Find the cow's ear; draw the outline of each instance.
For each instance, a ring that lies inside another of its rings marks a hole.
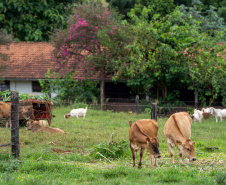
[[[195,141],[194,142],[193,140],[192,145],[195,145]]]
[[[148,136],[146,139],[147,144],[151,143],[150,142],[150,138]]]
[[[176,143],[177,146],[181,145],[183,143],[181,141],[177,140]]]

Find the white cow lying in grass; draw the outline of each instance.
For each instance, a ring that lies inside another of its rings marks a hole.
[[[211,106],[210,111],[213,116],[215,116],[216,120],[216,123],[218,123],[218,119],[219,117],[222,123],[222,119],[225,118],[226,118],[226,109],[216,109],[212,107]]]
[[[77,117],[77,118],[81,117],[85,118],[87,110],[87,106],[84,110],[84,108],[74,109],[71,110],[70,113],[65,114],[64,117],[65,118],[73,117]]]

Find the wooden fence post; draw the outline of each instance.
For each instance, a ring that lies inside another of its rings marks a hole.
[[[138,113],[139,109],[139,95],[136,95],[135,102],[135,113]]]
[[[157,122],[157,103],[152,103],[151,106],[151,119],[155,119]]]
[[[16,158],[20,157],[19,156],[20,151],[19,140],[19,96],[18,92],[14,91],[12,91],[11,94],[11,126],[11,135],[12,151],[12,155]]]

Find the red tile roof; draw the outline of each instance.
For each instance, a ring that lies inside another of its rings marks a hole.
[[[0,76],[5,78],[6,79],[14,79],[12,78],[21,79],[44,79],[46,73],[49,68],[51,72],[51,73],[57,70],[57,66],[53,60],[51,60],[51,54],[50,54],[53,49],[53,47],[50,43],[46,42],[14,42],[7,48],[7,46],[0,46],[0,53],[3,53],[8,55],[9,59],[6,63],[0,60],[0,63],[4,63],[7,65],[7,69],[4,71],[0,73]],[[76,69],[76,73],[75,78],[80,78],[84,77],[84,74],[82,69]],[[73,69],[65,69],[60,71],[60,74],[64,74],[72,70]]]

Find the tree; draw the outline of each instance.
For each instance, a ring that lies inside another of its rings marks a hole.
[[[52,40],[54,48],[53,56],[57,65],[58,65],[59,70],[65,67],[69,67],[72,70],[76,70],[76,68],[82,68],[87,77],[90,77],[94,75],[100,79],[101,92],[101,108],[104,104],[104,86],[106,78],[110,78],[110,75],[115,75],[115,64],[114,59],[119,59],[121,54],[123,55],[124,46],[124,42],[128,40],[128,34],[125,30],[125,25],[120,24],[121,17],[113,10],[109,11],[107,7],[93,3],[89,3],[87,4],[79,5],[74,11],[74,15],[69,18],[68,24],[68,28],[63,30],[59,30],[53,35]]]
[[[39,1],[35,0],[25,0],[21,1],[13,0],[8,1],[3,1],[0,5],[0,27],[7,29],[8,33],[12,33],[16,41],[49,41],[49,33],[54,31],[55,28],[64,27],[66,26],[66,21],[71,12],[72,7],[76,5],[72,3],[80,1],[69,0],[65,1],[55,0],[43,0]]]
[[[130,79],[130,84],[146,86],[142,89],[148,89],[156,87],[157,91],[157,99],[158,97],[158,89],[162,89],[162,96],[165,100],[168,95],[168,87],[176,88],[180,85],[185,85],[194,90],[198,90],[201,94],[201,98],[208,95],[211,95],[211,102],[215,99],[224,88],[223,84],[225,80],[225,62],[223,58],[217,55],[220,53],[224,55],[223,51],[224,47],[216,45],[221,40],[225,33],[217,30],[213,31],[213,36],[208,33],[200,33],[200,21],[195,21],[191,15],[187,20],[183,18],[183,14],[177,8],[174,12],[159,20],[155,19],[149,22],[148,17],[149,9],[144,8],[142,12],[141,17],[137,17],[133,9],[129,15],[134,22],[134,23],[131,27],[135,36],[134,42],[129,45],[130,53],[130,59],[128,62],[120,64],[121,73],[127,74],[127,79]],[[193,21],[191,25],[187,23]]]
[[[6,30],[4,29],[0,29],[0,46],[5,45],[7,46],[8,45],[12,42],[12,35],[8,34]],[[5,54],[0,52],[0,64],[1,62],[0,68],[0,72],[6,68],[7,64],[4,62],[8,60],[8,56]]]
[[[157,90],[157,99],[159,96],[159,90],[163,91],[162,92],[162,96],[164,99],[167,98],[168,87],[178,87],[178,84],[180,84],[180,80],[185,78],[184,72],[186,71],[185,61],[182,60],[184,51],[190,44],[194,42],[194,39],[191,35],[196,33],[193,27],[191,27],[182,19],[180,19],[180,14],[178,10],[173,13],[165,18],[162,18],[160,22],[158,18],[148,22],[149,10],[150,9],[144,8],[142,12],[141,17],[137,17],[133,9],[129,14],[134,23],[131,27],[135,38],[134,40],[128,47],[130,51],[130,59],[128,62],[120,64],[121,73],[123,73],[129,79],[130,85],[134,84],[139,85],[138,81],[144,85],[145,94],[148,94],[149,90],[147,89],[156,88]],[[181,23],[176,25],[175,21],[176,20]]]
[[[211,36],[213,37],[216,30],[217,31],[224,31],[226,30],[226,26],[224,23],[224,19],[218,16],[217,10],[214,6],[210,5],[208,10],[207,8],[205,11],[206,12],[201,12],[200,8],[201,9],[203,5],[201,1],[197,0],[193,0],[192,3],[192,7],[187,7],[183,5],[180,6],[180,12],[184,13],[183,14],[182,18],[186,20],[188,24],[193,25],[191,24],[196,24],[198,20],[200,23],[200,27],[199,31],[200,33],[204,33],[206,32]],[[226,40],[226,38],[222,38],[222,40]],[[193,19],[190,18],[192,17]]]

